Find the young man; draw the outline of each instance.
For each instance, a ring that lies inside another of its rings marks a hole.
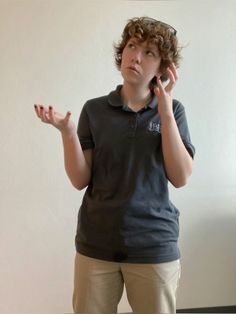
[[[194,148],[191,143],[183,105],[178,101],[172,99],[172,92],[178,77],[176,68],[180,58],[176,31],[169,25],[147,17],[129,19],[123,32],[121,41],[115,48],[116,64],[123,77],[123,83],[108,95],[87,101],[81,112],[77,132],[68,112],[65,117],[42,105],[35,105],[36,114],[44,122],[52,124],[61,131],[63,141],[65,165],[66,171],[73,185],[80,190],[87,187],[79,212],[76,239],[75,275],[73,303],[75,314],[110,314],[117,313],[117,307],[125,285],[129,302],[135,314],[176,313],[176,293],[180,272],[179,252],[177,243],[179,230],[178,224],[179,210],[169,201],[168,190],[168,180],[176,187],[184,186],[192,171]],[[162,83],[168,79],[165,87]]]

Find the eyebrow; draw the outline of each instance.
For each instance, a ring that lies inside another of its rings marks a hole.
[[[154,50],[154,51],[159,52],[158,47],[153,44],[149,44],[151,43],[147,44],[145,48],[147,49]],[[139,41],[139,40],[135,38],[131,38],[129,41],[136,44],[141,45],[139,44],[143,42],[141,41]]]
[[[158,48],[154,45],[147,45],[146,48],[152,50],[158,51]]]

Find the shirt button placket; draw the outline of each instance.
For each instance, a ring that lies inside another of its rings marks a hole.
[[[137,113],[135,113],[133,118],[132,129],[132,135],[130,136],[135,137],[136,136],[136,132],[138,123],[138,118],[139,114]]]

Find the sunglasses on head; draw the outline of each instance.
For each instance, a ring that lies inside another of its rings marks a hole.
[[[175,36],[177,34],[177,30],[175,29],[170,25],[161,21],[159,21],[153,18],[145,17],[144,20],[147,20],[145,21],[161,24],[159,25],[169,30],[171,33],[172,34]]]

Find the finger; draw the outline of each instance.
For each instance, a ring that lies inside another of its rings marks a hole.
[[[174,74],[168,66],[167,70],[169,78],[169,82],[165,88],[166,92],[170,92],[173,88],[175,84],[176,80]]]
[[[51,124],[55,124],[55,115],[54,111],[53,106],[49,106],[49,110],[48,117]]]
[[[72,113],[68,111],[66,114],[65,118],[63,120],[66,125],[69,121],[71,114]]]
[[[156,82],[156,86],[154,88],[154,92],[157,97],[159,97],[160,91],[158,85],[158,81],[159,77],[157,76],[155,76]]]
[[[44,113],[46,122],[48,123],[52,123],[51,122],[49,115],[49,111],[50,113],[49,107],[47,108],[45,108]]]
[[[158,76],[157,79],[157,83],[159,96],[160,95],[165,93],[165,89],[161,80]]]
[[[44,115],[44,106],[40,104],[38,107],[38,111],[40,119],[42,120]]]
[[[172,72],[175,78],[175,83],[178,79],[179,78],[177,69],[174,63],[172,62],[169,66],[169,68]]]
[[[37,118],[41,118],[39,112],[39,106],[36,104],[34,104],[34,108],[37,116],[39,117]]]
[[[159,98],[160,92],[159,88],[157,85],[154,89],[154,92],[157,98]]]
[[[175,78],[175,81],[178,80],[178,74],[177,69],[174,63],[172,62],[169,67],[173,73]]]
[[[42,122],[49,123],[50,123],[50,120],[48,118],[48,111],[44,106],[40,106],[40,114]]]

